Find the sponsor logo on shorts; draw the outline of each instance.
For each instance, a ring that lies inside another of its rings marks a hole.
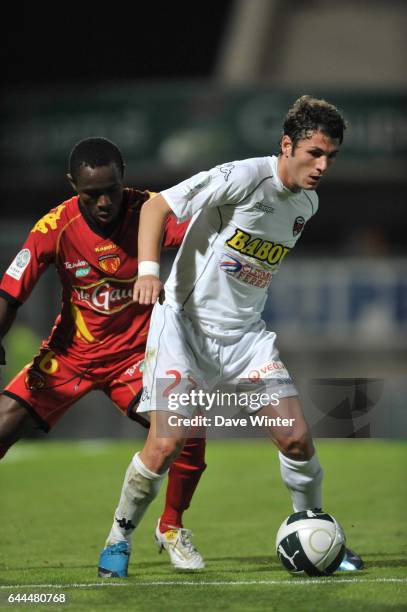
[[[129,376],[133,376],[136,372],[137,370],[142,371],[143,360],[138,360],[134,365],[130,367],[125,371],[125,375]]]
[[[284,365],[281,361],[268,361],[263,364],[257,368],[252,370],[248,374],[248,379],[254,383],[261,379],[270,378],[281,378],[281,376],[287,377],[288,375],[287,371]]]
[[[9,267],[6,271],[6,274],[17,280],[21,279],[23,273],[27,267],[30,261],[31,257],[31,253],[29,249],[25,248],[18,253]]]
[[[225,183],[226,182],[228,182],[228,180],[235,166],[233,163],[227,163],[229,164],[224,164],[218,167],[220,171],[224,176]]]
[[[104,271],[108,273],[115,273],[119,269],[121,262],[119,255],[109,254],[105,254],[98,258],[100,268]]]
[[[226,241],[226,245],[240,253],[254,258],[259,261],[274,265],[280,264],[283,259],[290,250],[290,248],[280,244],[254,237],[249,233],[237,228],[231,238]]]
[[[305,218],[301,216],[297,216],[295,220],[293,226],[293,235],[294,237],[301,233],[303,229],[305,224]]]

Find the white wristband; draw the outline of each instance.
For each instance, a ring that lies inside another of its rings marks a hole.
[[[139,277],[147,275],[153,275],[159,277],[160,267],[159,263],[154,261],[142,261],[138,263],[138,275]]]

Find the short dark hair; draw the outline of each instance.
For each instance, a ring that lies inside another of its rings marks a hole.
[[[89,137],[76,143],[71,152],[69,158],[69,171],[73,181],[76,182],[81,167],[88,166],[92,168],[109,165],[112,163],[116,164],[123,177],[124,171],[124,164],[122,155],[118,147],[108,139],[100,137]]]
[[[284,120],[283,127],[283,135],[288,135],[292,141],[293,145],[293,151],[300,140],[310,137],[313,132],[320,131],[326,135],[333,139],[338,139],[340,144],[342,143],[346,123],[343,117],[337,108],[323,99],[318,99],[308,95],[303,95],[295,101],[293,105],[289,110]]]

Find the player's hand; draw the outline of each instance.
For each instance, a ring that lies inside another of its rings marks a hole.
[[[6,363],[5,355],[5,351],[4,347],[0,344],[0,365],[5,365]]]
[[[149,275],[145,275],[140,277],[139,277],[135,283],[133,291],[133,301],[142,305],[146,305],[155,304],[159,296],[161,302],[161,295],[163,290],[161,281],[157,276]]]

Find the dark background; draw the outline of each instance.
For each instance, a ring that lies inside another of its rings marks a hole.
[[[3,72],[2,80],[6,85],[20,87],[47,84],[87,83],[99,80],[142,79],[148,80],[199,77],[207,77],[211,75],[219,44],[232,2],[228,0],[190,4],[179,2],[166,3],[162,2],[122,3],[71,2],[44,9],[43,3],[25,2],[19,3],[2,36]]]
[[[28,93],[73,88],[80,97],[81,89],[103,84],[143,83],[145,87],[154,82],[180,82],[193,79],[199,80],[211,78],[233,4],[232,0],[199,4],[149,2],[141,4],[78,2],[45,8],[43,4],[24,2],[13,8],[2,36],[2,80],[8,92],[16,92],[22,98]],[[404,238],[406,181],[391,182],[384,167],[372,180],[337,181],[334,177],[323,183],[319,191],[323,206],[329,208],[329,214],[318,215],[304,234],[300,248],[330,252],[333,244],[337,252],[343,250],[351,254],[397,254],[407,252]],[[0,187],[1,215],[8,218],[23,215],[32,221],[72,193],[61,171],[60,184],[44,181],[34,187],[22,175],[18,180],[18,189],[8,187],[4,179]],[[146,184],[157,191],[186,177],[181,173],[169,176],[157,176],[153,185],[146,177]],[[276,148],[273,142],[266,154],[276,153]]]

